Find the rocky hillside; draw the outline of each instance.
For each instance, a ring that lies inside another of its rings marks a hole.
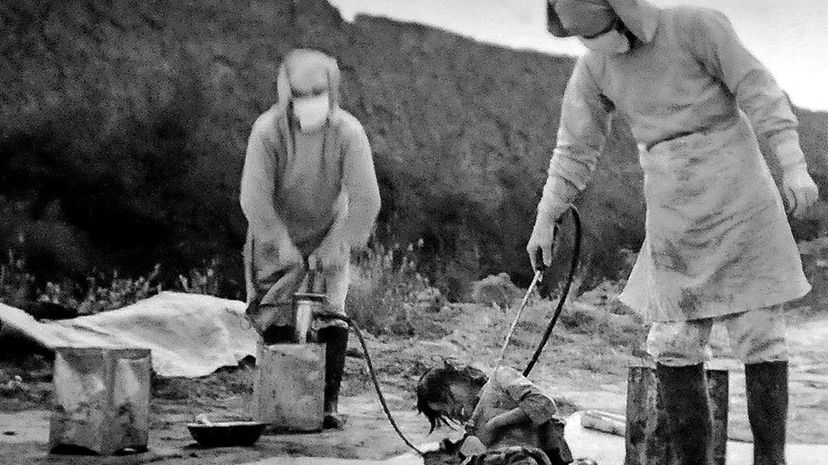
[[[255,117],[273,103],[275,71],[283,54],[297,46],[320,48],[339,58],[344,78],[344,106],[363,122],[373,145],[384,200],[376,240],[388,245],[421,242],[419,265],[451,298],[463,295],[470,280],[505,270],[521,283],[529,276],[524,251],[555,137],[560,99],[573,63],[571,59],[497,48],[422,26],[364,17],[348,25],[325,0],[224,2],[217,0],[127,2],[123,0],[67,0],[63,2],[29,2],[13,0],[0,4],[0,79],[0,248],[23,248],[41,274],[82,276],[95,268],[143,272],[160,262],[173,271],[214,257],[220,259],[228,276],[227,295],[239,291],[241,242],[245,225],[237,204],[238,183],[247,135]],[[626,126],[618,124],[592,186],[579,202],[587,229],[593,270],[600,274],[615,274],[619,247],[636,248],[642,238],[641,177]],[[801,112],[803,145],[824,191],[828,188],[828,168],[823,160],[828,142],[828,114]]]

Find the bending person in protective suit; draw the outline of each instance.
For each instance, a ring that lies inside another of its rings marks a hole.
[[[328,301],[328,311],[344,315],[348,281],[350,248],[365,246],[380,208],[380,197],[369,142],[362,126],[356,118],[339,107],[340,72],[335,60],[319,51],[299,49],[288,53],[279,69],[277,79],[277,103],[255,120],[249,140],[241,182],[240,203],[248,222],[248,233],[244,251],[247,288],[248,312],[266,343],[287,342],[292,334],[292,295],[302,290],[307,278],[309,265],[321,275]],[[348,325],[340,320],[322,320],[316,322],[318,341],[326,343],[325,408],[325,427],[341,427],[344,421],[337,413],[338,396],[344,367],[348,336]]]
[[[638,143],[646,206],[645,240],[620,300],[645,315],[652,323],[646,349],[655,358],[677,464],[711,464],[711,420],[703,369],[712,323],[722,322],[728,330],[734,354],[745,363],[748,413],[754,440],[755,465],[784,464],[788,390],[788,371],[783,304],[810,291],[780,195],[757,143],[757,133],[764,136],[782,171],[782,187],[793,215],[800,216],[817,200],[817,187],[809,174],[799,142],[796,119],[785,96],[767,70],[742,45],[725,16],[716,11],[691,6],[659,9],[644,0],[547,0],[548,30],[557,37],[577,36],[589,51],[578,59],[563,97],[557,140],[527,251],[534,266],[536,250],[542,249],[544,263],[550,264],[554,222],[586,185],[604,147],[611,115],[624,115]]]

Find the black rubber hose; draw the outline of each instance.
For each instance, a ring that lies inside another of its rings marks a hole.
[[[573,281],[579,259],[582,237],[582,227],[579,214],[577,210],[574,206],[570,206],[570,210],[575,224],[575,233],[572,257],[568,276],[552,318],[549,323],[542,338],[533,355],[530,361],[523,372],[523,376],[528,376],[531,371],[538,360],[554,328],[561,313]]]
[[[343,315],[339,315],[323,313],[314,315],[323,319],[336,319],[344,321],[354,330],[360,342],[363,351],[368,369],[378,397],[386,416],[397,434],[407,446],[423,457],[423,452],[418,449],[415,445],[406,438],[394,420],[380,387],[366,343],[359,327],[351,318]]]
[[[572,284],[579,259],[582,233],[579,213],[575,207],[571,205],[570,209],[575,225],[575,235],[572,259],[569,274],[554,314],[532,358],[523,373],[524,376],[528,376],[537,361],[545,346],[560,315],[565,301]],[[385,414],[397,434],[407,446],[423,457],[423,453],[413,443],[406,438],[394,420],[380,387],[366,343],[359,327],[349,316],[321,313],[314,316],[324,319],[336,319],[344,321],[354,330],[360,342],[372,381]]]

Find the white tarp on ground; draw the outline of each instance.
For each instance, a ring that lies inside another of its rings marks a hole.
[[[41,323],[20,309],[0,304],[0,322],[3,332],[17,332],[49,349],[62,346],[81,347],[137,347],[151,349],[153,368],[160,377],[195,377],[206,376],[222,366],[234,366],[247,355],[255,356],[257,333],[248,326],[244,316],[245,304],[239,301],[221,299],[210,296],[169,292],[163,292],[150,298],[120,309],[72,319]]]

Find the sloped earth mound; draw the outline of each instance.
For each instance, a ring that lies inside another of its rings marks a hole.
[[[139,456],[95,459],[49,458],[46,454],[50,392],[50,361],[48,355],[16,355],[4,350],[0,373],[0,449],[24,464],[47,463],[144,463],[148,461],[167,464],[214,463],[244,463],[271,456],[329,456],[378,460],[407,452],[407,448],[391,429],[376,398],[358,341],[352,337],[347,362],[341,409],[350,417],[345,431],[262,437],[254,448],[201,449],[194,444],[184,425],[196,415],[206,413],[214,420],[248,418],[248,405],[252,394],[253,360],[245,359],[238,367],[221,369],[207,377],[195,379],[174,378],[153,379],[150,452]],[[563,415],[587,408],[624,414],[626,366],[638,361],[646,330],[637,317],[615,302],[619,284],[606,283],[583,295],[565,311],[531,377],[556,400]],[[419,376],[429,367],[441,364],[447,359],[475,364],[485,369],[492,367],[517,307],[517,301],[507,308],[477,304],[450,305],[437,312],[423,312],[410,318],[413,337],[367,335],[370,353],[384,392],[399,425],[416,445],[436,441],[446,435],[458,435],[449,429],[429,436],[425,418],[416,414],[412,392]],[[828,362],[828,319],[824,313],[800,308],[790,332],[792,355],[789,442],[828,444]],[[506,362],[517,368],[524,368],[554,310],[554,301],[534,301],[528,306],[507,350]],[[719,334],[713,339],[718,363],[731,367],[730,437],[736,439],[750,439],[744,407],[744,375],[737,363],[727,358],[726,342]]]

